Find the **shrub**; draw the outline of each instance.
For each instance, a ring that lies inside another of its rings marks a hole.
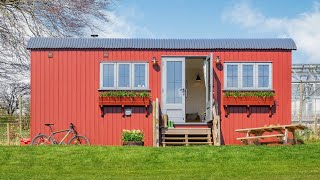
[[[142,131],[133,129],[134,130],[123,130],[122,135],[122,140],[125,142],[133,141],[140,142],[138,141],[143,141],[144,137],[144,135]]]

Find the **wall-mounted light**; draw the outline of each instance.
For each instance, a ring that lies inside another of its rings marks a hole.
[[[197,73],[196,81],[201,81],[200,75],[198,74]]]
[[[53,58],[53,52],[48,52],[48,58]]]
[[[157,65],[158,64],[158,60],[157,62],[156,57],[153,57],[152,60],[153,65]]]
[[[220,64],[221,62],[219,55],[218,57],[217,55],[215,60],[217,64]]]
[[[104,58],[108,58],[108,52],[104,52],[103,55]]]

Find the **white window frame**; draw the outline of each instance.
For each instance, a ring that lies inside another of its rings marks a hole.
[[[256,63],[256,89],[263,90],[268,90],[272,89],[272,63]],[[268,87],[258,87],[259,76],[258,71],[258,65],[268,65],[269,67],[269,83]]]
[[[117,86],[116,78],[117,74],[117,70],[116,63],[100,63],[100,89],[111,90],[111,89],[115,89]],[[114,86],[112,87],[104,87],[103,84],[104,77],[103,74],[103,67],[104,65],[108,65],[109,64],[114,65]]]
[[[147,62],[136,62],[138,63],[132,62],[101,62],[100,65],[100,90],[148,90],[149,88],[149,63]],[[146,86],[144,87],[134,87],[134,64],[144,64],[146,69],[145,70]],[[103,65],[105,65],[106,64],[110,64],[114,65],[114,86],[112,87],[104,87],[103,84]],[[119,75],[118,73],[119,69],[119,65],[121,65],[122,64],[129,64],[129,80],[130,86],[128,87],[119,87]]]
[[[149,85],[149,76],[148,78],[149,70],[148,63],[132,63],[132,89],[137,90],[139,90],[148,89]],[[145,65],[145,87],[135,87],[134,85],[135,79],[134,79],[135,77],[135,73],[134,75],[135,69],[135,65],[140,65],[138,64],[143,65]]]
[[[227,62],[225,63],[224,82],[224,89],[227,90],[233,90],[235,91],[240,90],[244,91],[242,90],[272,90],[272,83],[273,85],[272,79],[273,81],[272,72],[272,68],[273,64],[270,62],[238,62],[240,63],[234,62]],[[227,72],[228,74],[227,67],[229,65],[238,65],[238,87],[227,87]],[[259,81],[258,72],[258,65],[268,65],[269,67],[269,83],[268,87],[258,87],[258,79]],[[243,75],[242,70],[243,72],[243,65],[252,65],[254,66],[253,73],[253,87],[243,87],[242,77]]]
[[[224,88],[230,90],[238,90],[239,88],[240,78],[239,63],[224,63],[226,64],[224,78]],[[228,70],[227,65],[237,65],[238,67],[238,87],[227,87],[227,72],[228,74],[227,68]]]

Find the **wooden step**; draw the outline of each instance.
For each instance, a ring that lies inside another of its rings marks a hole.
[[[212,142],[162,142],[162,144],[172,144],[179,145],[194,144],[212,144]]]
[[[262,139],[266,138],[279,137],[284,137],[284,134],[272,134],[274,135],[269,135],[257,136],[247,137],[243,137],[237,138],[237,140],[241,140],[256,139]]]
[[[210,137],[162,137],[163,140],[186,140],[184,139],[193,140],[207,140],[212,138]]]
[[[182,134],[180,135],[187,134],[211,134],[211,129],[209,128],[165,128],[161,130],[161,134],[166,134],[164,135],[171,134]]]
[[[212,131],[211,133],[211,128],[162,128],[161,131],[162,136],[161,142],[163,146],[170,145],[182,145],[201,144],[205,144],[212,145],[211,137]]]

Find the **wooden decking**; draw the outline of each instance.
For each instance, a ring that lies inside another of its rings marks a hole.
[[[183,145],[202,144],[212,145],[212,143],[211,128],[162,128],[161,131],[161,143],[163,146],[170,145]]]

